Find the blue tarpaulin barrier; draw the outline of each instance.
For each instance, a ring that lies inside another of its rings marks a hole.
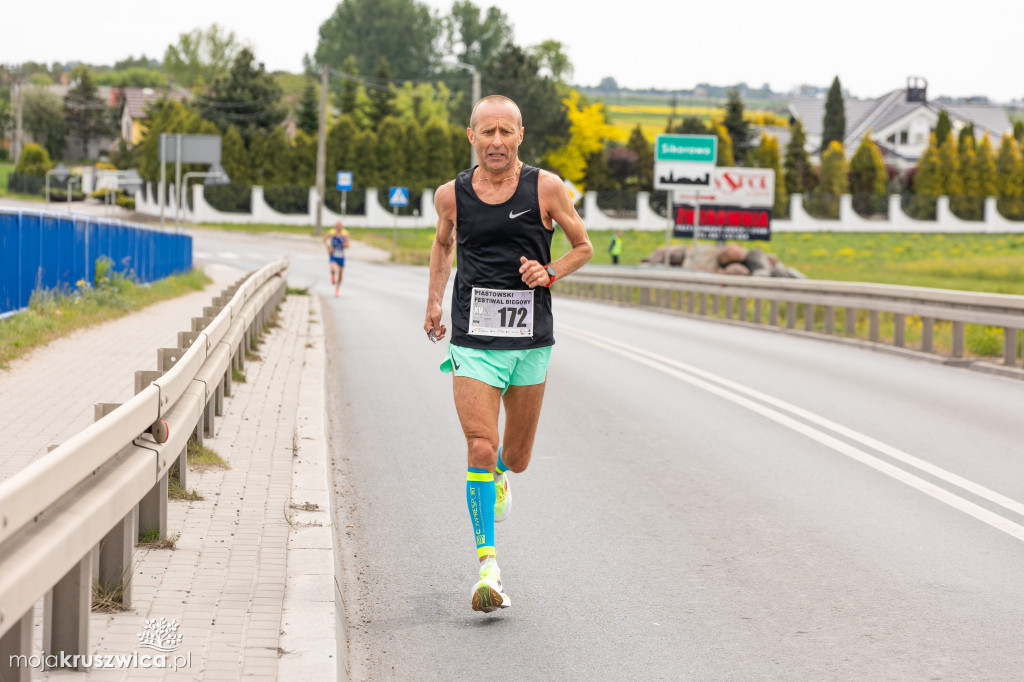
[[[32,294],[37,289],[75,289],[82,280],[92,284],[97,260],[104,257],[112,261],[111,271],[129,276],[139,283],[147,283],[192,270],[192,240],[189,236],[116,220],[24,210],[0,210],[0,315],[27,307]]]

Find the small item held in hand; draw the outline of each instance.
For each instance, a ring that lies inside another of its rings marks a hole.
[[[432,342],[436,344],[440,337],[435,333],[433,326],[427,333],[428,339]]]

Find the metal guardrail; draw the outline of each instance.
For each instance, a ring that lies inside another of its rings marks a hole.
[[[553,285],[555,292],[602,301],[674,310],[684,313],[835,338],[856,338],[857,320],[867,316],[867,342],[882,347],[921,352],[953,364],[972,364],[966,356],[965,333],[967,325],[985,325],[1003,329],[1002,367],[993,363],[975,363],[990,369],[1002,369],[1004,374],[1024,378],[1020,365],[1020,332],[1024,327],[1024,296],[967,292],[941,289],[859,283],[738,276],[650,269],[589,268]],[[949,356],[940,355],[935,348],[935,330],[937,322],[951,322],[951,346]],[[911,349],[907,345],[907,323],[912,316],[921,319],[920,347]],[[892,320],[892,337],[883,339],[880,329],[883,314]]]
[[[32,654],[32,608],[44,596],[43,652],[86,655],[93,583],[121,592],[123,604],[130,605],[133,556],[140,529],[159,530],[161,539],[167,535],[168,475],[173,464],[178,461],[181,486],[186,487],[186,447],[190,437],[200,441],[214,433],[214,418],[222,413],[224,395],[230,395],[232,370],[244,367],[245,351],[250,348],[286,292],[288,261],[284,258],[260,269],[229,289],[192,321],[192,330],[178,333],[178,348],[157,350],[158,370],[135,372],[136,395],[123,405],[97,404],[96,422],[0,484],[0,680],[27,680],[28,668],[10,668],[10,657]]]

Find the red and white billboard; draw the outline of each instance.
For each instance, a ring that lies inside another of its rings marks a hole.
[[[714,169],[712,182],[710,187],[678,189],[674,192],[674,202],[678,204],[685,203],[692,204],[698,191],[700,204],[721,204],[733,206],[770,208],[774,206],[774,193],[775,173],[773,169],[725,167]]]

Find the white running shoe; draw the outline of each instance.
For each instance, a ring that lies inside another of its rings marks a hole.
[[[481,567],[481,578],[474,587],[472,593],[472,607],[474,611],[489,613],[501,608],[508,608],[511,604],[510,597],[504,593],[500,579],[500,572],[496,563],[493,559],[484,561]]]

